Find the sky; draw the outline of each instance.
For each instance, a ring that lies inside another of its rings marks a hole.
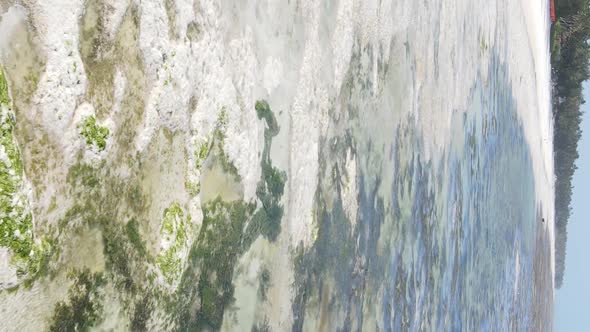
[[[590,331],[590,217],[590,83],[586,82],[584,86],[584,99],[588,102],[581,107],[584,111],[582,126],[582,137],[578,147],[579,157],[577,164],[578,168],[574,176],[574,186],[572,201],[573,212],[568,223],[568,234],[566,254],[566,263],[563,286],[556,292],[555,315],[555,331],[562,332]]]

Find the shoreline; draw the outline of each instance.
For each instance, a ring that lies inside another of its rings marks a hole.
[[[551,101],[550,36],[551,23],[550,21],[549,2],[535,2],[531,0],[522,0],[522,9],[526,24],[535,74],[536,98],[537,109],[528,107],[519,107],[519,112],[525,128],[527,139],[531,148],[531,155],[534,167],[535,179],[536,199],[539,210],[540,208],[546,221],[544,226],[550,237],[551,269],[553,290],[555,286],[555,211],[554,207],[555,197],[555,176],[553,160],[553,121]]]

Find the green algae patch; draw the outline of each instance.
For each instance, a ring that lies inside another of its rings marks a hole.
[[[280,129],[277,121],[267,101],[263,100],[258,100],[255,105],[255,109],[257,113],[258,118],[266,120],[267,126],[267,130],[265,130],[265,139],[267,136],[272,137],[277,135]]]
[[[10,103],[10,96],[9,98],[8,86],[2,69],[0,66],[0,105],[9,105]]]
[[[252,242],[259,233],[271,241],[275,241],[280,231],[281,220],[284,212],[281,199],[284,192],[284,188],[287,177],[286,173],[273,166],[270,156],[270,151],[273,137],[277,135],[279,131],[279,127],[276,119],[267,102],[263,100],[256,102],[255,108],[259,119],[264,119],[267,124],[265,131],[265,140],[261,163],[262,171],[262,177],[257,186],[256,195],[263,206],[255,214],[246,232],[248,237],[253,237]]]
[[[280,233],[281,227],[281,220],[284,214],[283,207],[281,203],[281,198],[284,191],[284,185],[286,178],[286,174],[269,165],[264,165],[262,174],[263,180],[259,182],[256,193],[258,198],[262,204],[262,208],[257,210],[246,232],[247,235],[253,237],[252,242],[259,233],[271,241],[275,241]]]
[[[224,310],[233,303],[234,287],[232,283],[234,268],[240,255],[249,247],[250,243],[244,243],[243,230],[255,208],[253,203],[248,204],[242,201],[224,202],[220,197],[203,205],[203,222],[197,239],[191,249],[189,256],[189,268],[184,272],[178,290],[178,296],[185,301],[179,301],[179,324],[180,330],[219,329],[222,323]],[[191,312],[190,309],[194,303],[200,303],[196,312]],[[195,293],[195,284],[197,288]]]
[[[14,134],[14,116],[11,110],[11,103],[6,80],[0,67],[0,247],[8,248],[11,254],[11,264],[16,268],[18,277],[26,279],[33,277],[43,266],[49,246],[48,242],[42,239],[37,239],[34,234],[33,216],[30,210],[25,183],[21,155]]]
[[[146,293],[140,301],[136,303],[133,312],[130,322],[130,331],[148,331],[148,322],[152,316],[153,308],[152,298],[154,297],[154,294]]]
[[[202,168],[204,162],[209,154],[209,152],[210,144],[208,140],[205,141],[200,143],[197,148],[194,155],[195,159],[195,166],[199,172]]]
[[[201,190],[201,186],[200,182],[196,181],[192,181],[187,179],[185,182],[185,188],[188,194],[192,197],[194,197],[200,194]]]
[[[176,311],[178,330],[218,330],[221,326],[225,309],[234,302],[234,287],[232,283],[234,268],[240,255],[249,247],[251,243],[245,243],[244,230],[256,207],[255,203],[243,202],[242,183],[237,169],[223,149],[228,118],[226,111],[221,109],[210,143],[207,141],[197,147],[195,154],[196,166],[201,175],[201,196],[203,219],[197,238],[190,248],[188,265],[182,274],[176,295],[178,299]]]
[[[67,182],[70,186],[69,196],[75,198],[75,202],[67,211],[58,226],[61,233],[70,232],[80,226],[85,225],[98,228],[102,234],[102,248],[105,264],[105,274],[118,290],[127,294],[133,294],[140,289],[145,277],[146,266],[152,259],[141,236],[140,227],[141,215],[135,214],[138,208],[143,205],[141,192],[137,192],[136,180],[132,179],[123,180],[110,174],[106,162],[102,161],[94,166],[83,163],[76,164],[70,167],[67,177]],[[128,218],[129,213],[133,213],[134,218]]]
[[[182,254],[187,247],[187,231],[191,221],[190,215],[186,215],[178,203],[174,203],[164,210],[161,229],[160,231],[162,246],[163,247],[156,260],[159,268],[167,282],[171,284],[180,277],[182,270]]]
[[[223,203],[219,198],[204,208],[203,229],[198,240],[201,245],[197,248],[197,255],[203,259],[202,266],[203,270],[200,276],[198,287],[201,297],[201,319],[212,327],[217,328],[221,326],[224,310],[233,300],[234,288],[232,284],[234,268],[238,258],[242,251],[242,235],[243,227],[254,206],[240,202],[232,204]]]
[[[125,228],[126,234],[131,244],[140,255],[146,255],[147,251],[146,249],[145,242],[142,238],[139,229],[139,224],[136,219],[132,219],[127,223]]]
[[[100,288],[106,284],[106,281],[100,273],[92,273],[88,270],[83,270],[82,272],[74,273],[70,276],[75,278],[74,285],[68,290],[68,300],[57,303],[54,312],[49,329],[51,332],[66,331],[87,331],[101,321],[103,310],[103,297]]]
[[[283,214],[283,208],[280,202],[284,191],[286,174],[273,166],[270,157],[271,139],[278,134],[279,128],[275,117],[267,103],[259,100],[255,105],[259,118],[267,121],[265,132],[265,145],[261,163],[262,175],[257,187],[257,201],[246,202],[242,199],[230,199],[225,195],[208,195],[202,201],[203,221],[197,238],[191,247],[187,268],[183,273],[177,292],[178,301],[177,308],[177,322],[179,330],[217,330],[221,328],[225,310],[233,305],[235,287],[232,283],[236,265],[239,259],[251,246],[254,241],[261,235],[271,240],[275,240],[280,232],[280,225]],[[203,172],[213,163],[224,171],[226,177],[234,175],[236,183],[242,184],[235,166],[223,151],[227,114],[222,110],[219,116],[217,126],[207,156]],[[270,284],[270,271],[264,269],[261,274],[260,297],[265,298]],[[207,178],[207,174],[203,173],[202,180]]]
[[[115,227],[103,227],[103,250],[105,258],[106,268],[110,273],[109,277],[114,283],[117,288],[131,294],[135,293],[138,287],[137,283],[134,277],[136,270],[134,265],[134,261],[136,257],[136,253],[133,253],[126,238],[123,235],[123,230]]]
[[[100,245],[88,246],[97,250],[101,250],[104,261],[104,267],[97,271],[104,271],[103,275],[106,282],[116,290],[116,295],[108,300],[119,302],[126,312],[136,312],[137,316],[133,317],[133,326],[143,326],[152,309],[151,301],[143,301],[144,296],[153,299],[160,298],[153,293],[155,276],[157,272],[156,261],[149,249],[147,239],[142,231],[146,221],[144,211],[145,198],[138,185],[139,178],[134,176],[123,179],[111,174],[105,160],[93,165],[79,163],[70,167],[67,177],[67,182],[70,186],[69,196],[74,198],[75,202],[67,212],[59,227],[61,233],[74,234],[78,228],[91,227],[100,231]]]
[[[80,134],[85,138],[86,144],[90,146],[94,146],[100,151],[105,150],[107,138],[109,134],[109,129],[105,127],[98,125],[94,116],[87,116],[84,120],[80,127]]]
[[[149,279],[148,266],[154,262],[154,258],[144,249],[143,242],[139,237],[137,232],[138,238],[133,239],[134,235],[130,235],[130,224],[134,224],[133,220],[127,223],[111,224],[105,219],[100,222],[102,232],[103,250],[105,261],[105,275],[121,294],[121,298],[125,306],[130,306],[134,299],[140,294],[146,291],[146,288],[149,284]]]
[[[74,165],[70,168],[68,173],[67,178],[68,183],[74,187],[82,186],[85,189],[98,189],[100,182],[100,175],[97,169],[87,164],[80,163]],[[97,166],[101,167],[105,166],[105,163],[101,163]]]
[[[209,154],[210,150],[210,139],[208,138],[203,141],[198,143],[193,153],[194,162],[194,166],[198,173],[196,174],[201,174],[202,169]],[[194,197],[200,194],[201,190],[201,184],[197,177],[197,181],[188,179],[185,182],[185,188],[190,196]]]

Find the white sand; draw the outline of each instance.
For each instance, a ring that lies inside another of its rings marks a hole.
[[[526,85],[516,87],[522,89],[537,89],[524,94],[528,97],[518,101],[523,103],[518,105],[519,114],[523,122],[526,138],[531,149],[537,199],[543,207],[542,213],[546,221],[544,225],[549,233],[551,241],[552,265],[551,271],[554,277],[555,271],[554,216],[555,182],[553,158],[553,123],[550,88],[551,88],[549,37],[550,30],[549,7],[549,1],[522,0],[520,12],[515,8],[515,15],[522,15],[526,23],[526,29],[532,60],[532,64],[535,76],[533,81]],[[511,64],[511,69],[528,70],[527,66],[522,64],[524,57],[517,59],[522,62]],[[511,75],[514,83],[522,72],[512,71]],[[510,22],[518,22],[517,17]]]

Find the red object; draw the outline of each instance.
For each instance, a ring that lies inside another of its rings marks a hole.
[[[551,22],[553,22],[553,24],[556,20],[555,7],[554,0],[550,0],[550,14]]]

